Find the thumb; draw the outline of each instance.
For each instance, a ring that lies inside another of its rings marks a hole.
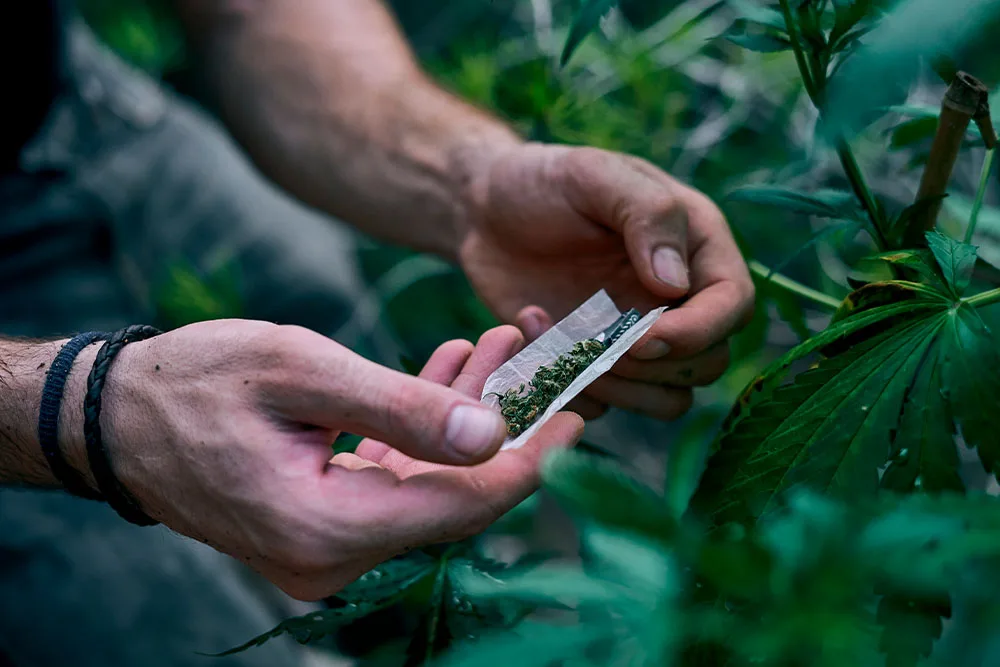
[[[640,159],[600,150],[583,148],[564,154],[566,191],[572,204],[587,217],[621,234],[632,265],[641,283],[653,294],[666,299],[676,299],[686,295],[690,286],[688,271],[688,219],[683,186],[651,164]]]
[[[456,465],[469,465],[479,463],[492,457],[506,438],[506,425],[498,412],[455,390],[430,381],[395,371],[359,357],[353,359],[340,382],[327,384],[328,392],[319,400],[310,401],[317,410],[310,422],[323,426],[377,439],[410,456],[429,462]]]
[[[640,280],[653,294],[670,299],[676,299],[685,295],[690,288],[687,234],[688,222],[685,210],[675,198],[669,198],[665,201],[661,198],[646,204],[633,206],[629,220],[625,221],[622,228],[626,249]]]

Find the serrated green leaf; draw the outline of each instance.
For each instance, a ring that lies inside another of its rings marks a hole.
[[[601,18],[617,4],[617,0],[585,0],[584,4],[576,14],[560,57],[560,65],[564,66],[584,39],[598,26]]]
[[[944,302],[937,303],[916,293],[913,299],[897,303],[891,302],[870,307],[864,303],[855,310],[844,306],[829,327],[791,350],[764,369],[742,392],[724,424],[724,433],[729,432],[743,417],[753,405],[767,399],[778,385],[783,381],[792,364],[816,352],[853,336],[863,335],[872,330],[903,318],[915,317],[943,307]],[[871,293],[878,294],[879,287],[869,286]],[[893,289],[895,283],[884,283],[885,289]],[[850,303],[854,293],[845,300],[845,305]]]
[[[214,657],[222,657],[242,652],[250,648],[259,646],[274,638],[287,634],[301,644],[306,644],[314,642],[333,633],[345,623],[366,616],[387,606],[387,602],[364,602],[357,604],[352,603],[338,608],[328,609],[285,620],[273,629],[254,638],[241,645],[217,654],[208,654]]]
[[[359,603],[384,600],[402,595],[410,588],[433,574],[437,568],[437,560],[424,552],[415,550],[380,564],[342,589],[336,597],[347,603]]]
[[[976,310],[965,304],[949,311],[942,341],[942,392],[948,397],[951,412],[960,426],[963,438],[969,447],[975,447],[986,470],[996,477],[1000,471],[1000,431],[996,419],[998,402],[1000,398],[1000,343],[987,327]]]
[[[957,241],[937,232],[928,232],[925,236],[929,247],[940,267],[945,281],[956,297],[961,297],[970,284],[977,257],[977,251],[974,246]]]
[[[778,33],[772,32],[764,32],[760,33],[740,34],[728,34],[722,35],[725,39],[741,47],[755,52],[764,53],[776,53],[791,50],[792,46],[788,38]]]
[[[941,392],[940,346],[937,338],[946,321],[942,317],[934,330],[928,332],[919,354],[920,361],[910,381],[890,454],[890,462],[882,477],[881,484],[883,488],[901,492],[928,491],[964,491],[964,485],[959,474],[959,460],[953,437],[953,424],[946,399]]]
[[[823,360],[813,369],[800,374],[791,385],[778,389],[771,399],[751,409],[748,416],[721,439],[719,451],[711,458],[692,505],[698,515],[709,517],[716,526],[730,521],[753,522],[774,509],[777,495],[793,488],[803,487],[861,497],[874,494],[877,487],[877,468],[885,461],[891,429],[900,412],[901,403],[926,337],[941,327],[941,311],[915,321],[906,322],[834,358]]]
[[[835,218],[849,217],[856,208],[855,196],[848,192],[833,190],[822,190],[808,193],[778,186],[745,186],[730,191],[726,196],[726,201],[737,201],[775,207],[807,215]]]
[[[924,597],[903,593],[889,593],[880,598],[875,619],[883,629],[878,648],[887,655],[887,665],[894,667],[915,667],[920,659],[930,656],[935,641],[940,638],[943,628],[942,617],[951,618],[951,606],[950,597],[946,594]]]
[[[625,474],[619,465],[611,461],[569,450],[561,450],[548,455],[542,467],[543,487],[553,494],[568,510],[583,517],[621,529],[634,531],[659,539],[667,539],[676,529],[675,521],[668,510],[664,499],[653,491]]]

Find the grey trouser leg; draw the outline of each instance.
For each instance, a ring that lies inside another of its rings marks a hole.
[[[352,301],[361,290],[349,231],[296,203],[263,179],[214,122],[105,53],[82,31],[71,42],[73,85],[53,107],[44,129],[23,152],[21,173],[0,177],[0,334],[48,335],[153,321],[158,293],[174,265],[208,274],[235,267],[241,295],[240,316],[306,325],[329,334],[349,318]],[[222,661],[194,655],[226,649],[272,627],[293,610],[277,608],[274,594],[260,595],[237,563],[163,528],[138,528],[125,523],[105,506],[61,494],[0,488],[0,665],[9,660],[15,667],[216,665],[277,667],[302,664],[302,648],[284,639]]]

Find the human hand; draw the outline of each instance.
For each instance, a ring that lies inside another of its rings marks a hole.
[[[485,334],[475,348],[464,340],[447,343],[437,350],[418,379],[380,366],[307,329],[228,319],[191,325],[124,348],[111,370],[104,393],[103,432],[117,475],[148,514],[178,532],[200,540],[250,565],[295,598],[316,599],[328,596],[380,562],[415,546],[462,538],[480,531],[536,488],[539,457],[549,448],[571,444],[581,435],[582,421],[566,413],[548,423],[525,448],[495,455],[505,436],[500,414],[479,405],[478,398],[487,375],[518,350],[524,339],[514,327],[500,327]],[[356,455],[340,455],[331,462],[330,444],[341,430],[377,438],[363,441]]]
[[[589,387],[577,409],[586,416],[597,416],[608,403],[670,420],[684,413],[692,403],[691,387],[714,382],[729,365],[727,338],[751,317],[755,290],[750,275],[721,212],[708,198],[639,158],[595,149],[524,143],[496,159],[471,185],[475,213],[459,250],[459,260],[476,291],[503,320],[517,324],[532,340],[598,290],[604,287],[619,307],[646,310],[687,297],[680,306],[667,311],[612,370]]]

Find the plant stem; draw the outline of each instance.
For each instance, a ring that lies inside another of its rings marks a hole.
[[[975,308],[978,308],[1000,302],[1000,287],[974,295],[963,300],[967,304]]]
[[[846,139],[840,137],[837,144],[837,153],[846,175],[856,196],[861,203],[872,224],[875,240],[881,251],[885,251],[890,249],[881,223],[882,217],[876,200],[862,172]]]
[[[817,91],[814,84],[813,77],[809,69],[804,51],[803,51],[798,31],[798,27],[793,16],[788,0],[780,0],[780,4],[786,26],[797,64],[805,89],[811,100],[816,104],[818,91]]]
[[[971,243],[976,227],[981,209],[983,205],[987,187],[995,152],[995,148],[991,148],[986,151],[979,184],[966,231],[964,241],[967,244]]]
[[[881,215],[875,198],[846,140],[842,137],[837,140],[836,150],[854,192],[871,221],[873,229],[873,236],[881,251],[889,250],[882,225]],[[813,75],[802,47],[797,26],[788,0],[779,0],[783,15],[800,74],[809,97],[822,115],[822,91],[818,89]],[[824,72],[824,82],[826,77]]]
[[[841,305],[841,301],[834,297],[800,283],[779,273],[772,273],[768,267],[755,260],[750,260],[748,265],[752,273],[761,278],[765,283],[769,282],[789,292],[809,300],[816,304],[828,309],[836,310]]]

